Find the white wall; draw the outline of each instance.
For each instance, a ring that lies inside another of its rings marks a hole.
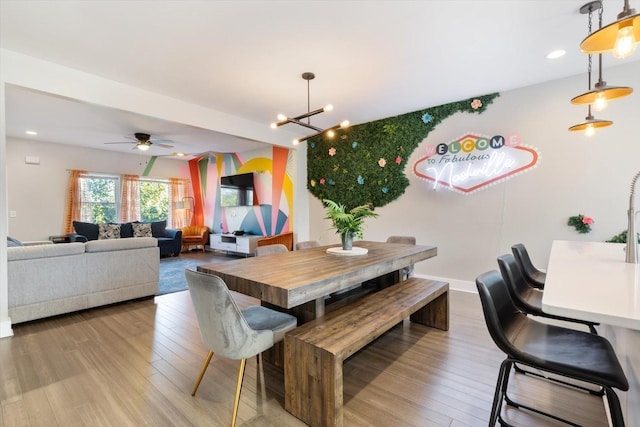
[[[142,175],[150,158],[136,153],[123,153],[22,139],[7,138],[6,151],[7,178],[8,184],[8,210],[17,212],[15,218],[10,217],[8,223],[8,234],[22,241],[35,240],[47,240],[49,236],[63,233],[66,190],[69,169],[82,169],[91,172],[118,174],[133,174]],[[150,172],[148,178],[163,178],[178,177],[188,179],[188,165],[186,161],[180,160],[157,158]],[[28,164],[24,161],[27,156],[39,158],[40,165]]]
[[[605,80],[611,85],[633,86],[637,91],[628,97],[612,101],[604,112],[595,114],[597,118],[613,120],[615,125],[598,131],[592,139],[566,130],[569,126],[581,122],[587,114],[587,108],[569,104],[571,98],[585,91],[586,76],[578,76],[502,93],[482,115],[460,113],[448,118],[434,130],[412,155],[405,172],[410,180],[410,185],[403,196],[387,206],[376,209],[380,216],[368,221],[364,237],[368,240],[384,240],[391,234],[416,235],[418,244],[438,246],[438,256],[416,266],[415,274],[448,278],[453,285],[475,289],[473,281],[481,272],[497,268],[496,256],[510,251],[510,245],[520,242],[526,245],[535,264],[542,268],[546,265],[552,241],[556,239],[604,241],[625,229],[631,179],[640,169],[640,60],[605,70]],[[467,132],[476,132],[487,135],[520,135],[523,143],[538,148],[541,158],[538,167],[505,182],[469,195],[463,195],[443,189],[433,191],[426,182],[415,177],[411,169],[415,161],[424,155],[426,145],[451,141]],[[310,238],[320,240],[324,243],[338,242],[338,238],[323,219],[324,211],[319,201],[310,195]],[[596,219],[590,234],[580,234],[566,224],[569,217],[581,213]],[[636,208],[640,210],[640,201],[636,201]]]

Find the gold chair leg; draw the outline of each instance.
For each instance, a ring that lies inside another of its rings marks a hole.
[[[195,397],[195,395],[203,377],[209,365],[211,359],[213,355],[213,351],[209,351],[206,358],[201,370],[201,371],[192,391],[191,395]]]
[[[231,423],[231,427],[235,427],[238,409],[241,390],[244,372],[245,370],[246,359],[242,359],[240,362],[236,391],[235,395],[233,411]]]

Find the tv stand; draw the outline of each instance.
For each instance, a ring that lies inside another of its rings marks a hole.
[[[210,234],[210,248],[216,250],[226,251],[229,253],[243,254],[247,256],[254,255],[258,240],[260,240],[264,236],[250,235],[234,235],[230,233],[226,234]]]

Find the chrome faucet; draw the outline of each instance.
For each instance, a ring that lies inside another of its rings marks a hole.
[[[634,205],[635,192],[635,188],[640,176],[640,171],[634,177],[631,183],[630,203],[628,213],[628,229],[627,234],[626,257],[626,262],[630,263],[639,264],[639,259],[638,254],[639,250],[638,245],[638,240],[636,228],[636,213]]]

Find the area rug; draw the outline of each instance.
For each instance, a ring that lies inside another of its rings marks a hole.
[[[172,258],[163,258],[160,262],[160,275],[157,295],[161,295],[181,291],[188,289],[185,274],[185,269],[196,269],[198,265],[206,263],[201,260],[187,259],[182,259],[179,257],[174,257]]]

